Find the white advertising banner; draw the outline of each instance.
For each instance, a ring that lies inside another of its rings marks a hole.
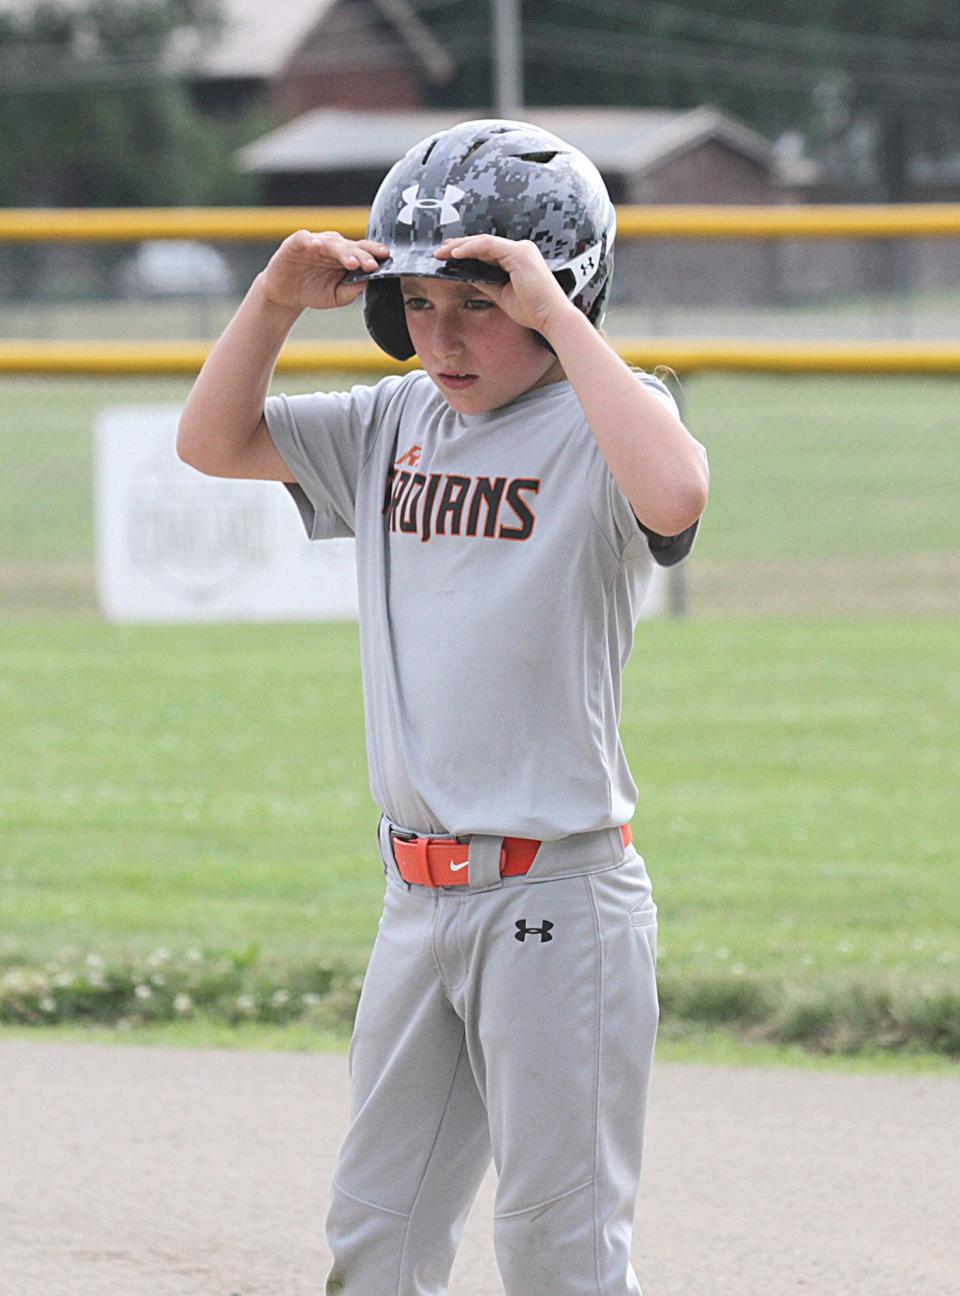
[[[175,450],[179,405],[112,407],[101,412],[95,427],[95,485],[97,582],[100,607],[108,619],[120,622],[271,620],[336,620],[357,616],[357,595],[353,540],[309,542],[287,490],[279,483],[228,480],[205,476],[180,461]]]
[[[227,480],[203,475],[180,461],[175,450],[179,405],[111,407],[100,413],[95,429],[96,568],[99,603],[105,617],[116,622],[301,621],[355,618],[358,606],[353,539],[309,542],[288,491],[279,483]],[[666,610],[667,572],[657,567],[641,615],[648,618]]]

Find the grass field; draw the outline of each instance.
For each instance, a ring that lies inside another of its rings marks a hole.
[[[956,425],[960,380],[795,378],[701,375],[682,384],[684,414],[711,454],[712,500],[688,572],[691,618],[642,625],[627,679],[623,732],[642,795],[633,831],[654,878],[662,917],[660,973],[666,1038],[687,1055],[733,1045],[703,1042],[718,1027],[771,1042],[853,1051],[876,1047],[960,1053],[960,927],[957,923],[960,565],[955,516],[960,447]],[[308,1032],[310,1040],[343,1039],[379,911],[383,877],[373,847],[374,808],[367,793],[355,626],[112,627],[94,618],[91,425],[103,405],[181,399],[187,382],[7,379],[0,383],[0,605],[0,1023],[97,1019],[196,1040],[204,995],[219,1030]],[[178,994],[192,1005],[184,1021],[172,1019]],[[286,390],[309,390],[316,382],[283,380]]]
[[[147,962],[156,949],[172,950],[171,969],[186,950],[231,952],[270,986],[299,985],[317,961],[360,972],[376,928],[383,878],[372,840],[376,814],[366,791],[355,627],[349,625],[122,628],[80,620],[69,627],[24,621],[5,624],[0,649],[0,715],[6,740],[0,753],[0,959],[11,969]],[[633,832],[654,879],[661,910],[661,980],[676,1020],[762,1026],[769,1015],[756,998],[765,988],[821,1007],[863,989],[889,988],[902,1014],[938,1012],[960,1029],[960,933],[956,919],[960,720],[956,621],[908,623],[667,622],[642,625],[626,684],[624,738],[643,793]]]
[[[689,573],[692,609],[702,615],[960,616],[960,555],[957,544],[954,483],[960,478],[960,439],[955,435],[960,379],[865,379],[702,375],[686,380],[680,393],[689,424],[711,453],[712,499]],[[106,405],[180,400],[189,388],[185,380],[62,380],[10,378],[0,381],[0,453],[7,468],[0,484],[0,597],[9,611],[27,615],[93,612],[92,428],[97,412]],[[311,390],[317,380],[284,378],[286,390]],[[321,385],[341,387],[352,379],[332,374]]]

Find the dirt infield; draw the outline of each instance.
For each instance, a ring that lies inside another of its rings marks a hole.
[[[342,1056],[88,1046],[9,1041],[0,1043],[0,1287],[5,1296],[320,1296],[327,1260],[322,1229],[327,1187],[347,1113],[346,1061]],[[946,1296],[957,1291],[956,1219],[960,1216],[960,1078],[904,1078],[661,1064],[655,1069],[644,1183],[633,1254],[646,1296],[902,1296]],[[451,1283],[451,1296],[495,1296],[500,1292],[490,1232],[494,1181],[490,1173],[473,1208]]]

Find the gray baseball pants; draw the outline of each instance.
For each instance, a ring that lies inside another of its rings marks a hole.
[[[495,1253],[506,1296],[640,1296],[630,1249],[642,1157],[644,1122],[658,1018],[656,982],[656,908],[644,862],[615,830],[579,835],[542,845],[528,875],[504,878],[499,875],[500,838],[471,838],[467,885],[433,888],[405,883],[394,860],[387,821],[382,820],[379,839],[387,881],[383,914],[368,967],[350,1048],[351,1120],[335,1171],[326,1231],[334,1262],[325,1287],[328,1296],[444,1296],[463,1226],[492,1154],[498,1175],[494,1227]]]

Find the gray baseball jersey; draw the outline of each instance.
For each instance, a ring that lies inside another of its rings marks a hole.
[[[696,527],[670,542],[644,532],[606,465],[570,383],[564,380],[526,393],[500,409],[470,416],[453,411],[426,373],[417,372],[339,393],[269,398],[265,413],[270,435],[299,484],[289,486],[311,539],[356,535],[367,747],[373,798],[392,821],[419,832],[505,835],[550,840],[627,823],[638,797],[619,737],[622,670],[631,651],[635,621],[655,563],[671,564],[690,550]],[[663,401],[676,409],[668,390],[652,376],[638,375]]]

